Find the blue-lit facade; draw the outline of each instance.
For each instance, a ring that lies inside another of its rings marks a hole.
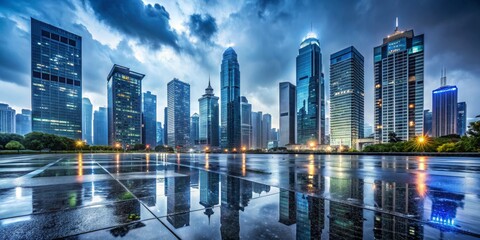
[[[221,70],[220,74],[221,78],[221,138],[220,142],[222,148],[240,148],[241,142],[241,131],[240,96],[240,71],[236,53],[233,48],[229,47],[223,54],[223,58],[221,66]]]
[[[87,144],[91,145],[93,142],[92,132],[93,128],[92,127],[93,121],[92,116],[93,118],[93,106],[88,98],[83,98],[82,101],[82,138]]]
[[[298,56],[296,58],[296,138],[296,143],[304,145],[312,143],[321,144],[325,144],[325,95],[324,76],[322,70],[322,56],[319,41],[314,34],[310,33],[301,43]]]
[[[219,106],[218,102],[219,98],[214,96],[213,89],[211,86],[209,80],[209,84],[205,91],[205,93],[199,100],[199,108],[200,112],[199,121],[199,144],[214,147],[219,147]]]
[[[31,115],[31,110],[23,109],[22,108],[21,113],[16,114],[15,119],[15,133],[22,135],[28,134],[28,133],[32,132]]]
[[[397,28],[393,34],[383,39],[383,44],[374,48],[374,99],[375,143],[382,143],[388,142],[388,136],[390,132],[395,132],[400,139],[406,141],[423,134],[424,87],[424,35],[414,35],[413,30],[401,31]]]
[[[457,134],[461,136],[465,136],[467,131],[467,106],[465,102],[459,102],[457,105],[457,113],[458,111],[457,120]]]
[[[164,145],[164,140],[163,142],[164,136],[164,130],[162,126],[162,123],[160,122],[156,122],[156,146],[160,145]]]
[[[107,146],[108,144],[108,113],[107,108],[103,107],[99,107],[99,109],[93,112],[93,127],[94,131],[93,138],[93,143],[94,145],[103,146]]]
[[[157,132],[156,128],[157,128],[156,124],[157,120],[157,96],[153,94],[149,91],[145,92],[147,93],[143,93],[143,106],[142,113],[143,119],[142,136],[142,140],[143,144],[147,145],[152,148],[156,147],[157,141],[157,135],[156,137]]]
[[[364,57],[352,46],[331,55],[330,58],[330,145],[355,147],[359,138],[363,138],[364,122]]]
[[[168,120],[167,118],[168,124],[168,145],[175,148],[180,149],[185,147],[190,144],[189,137],[190,139],[190,85],[175,78],[167,84],[167,88]]]
[[[82,41],[81,37],[77,35],[32,18],[31,19],[31,92],[32,114],[32,131],[37,132],[41,132],[63,136],[75,139],[82,139]]]
[[[107,78],[108,116],[108,140],[110,146],[119,143],[124,148],[134,147],[133,145],[142,143],[142,79],[146,75],[132,71],[128,68],[115,64],[112,68]]]
[[[456,86],[443,86],[439,88],[432,91],[432,137],[439,137],[452,134],[457,134],[457,114],[458,90]]]

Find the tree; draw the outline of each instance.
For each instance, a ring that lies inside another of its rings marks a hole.
[[[471,140],[470,144],[474,151],[476,151],[480,150],[480,121],[475,121],[477,122],[471,122],[467,133],[470,138],[471,136]]]
[[[25,149],[25,148],[20,142],[12,140],[13,141],[8,142],[5,147],[6,149],[13,150],[17,150],[19,154],[19,151]]]
[[[398,136],[397,138],[397,134],[394,132],[389,132],[388,136],[390,144],[391,143],[393,143],[400,142],[401,140]]]

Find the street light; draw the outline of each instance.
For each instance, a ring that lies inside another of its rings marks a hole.
[[[120,143],[116,142],[118,143],[115,143],[115,147],[117,151],[119,150],[121,146]]]
[[[83,141],[79,140],[77,140],[76,143],[77,148],[80,148],[81,149],[84,143]]]
[[[242,148],[243,153],[244,152],[246,151],[246,147],[244,145]]]

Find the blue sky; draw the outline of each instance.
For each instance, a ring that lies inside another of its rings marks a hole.
[[[447,68],[447,82],[459,86],[459,101],[467,101],[469,118],[480,114],[480,105],[477,96],[480,86],[480,46],[480,1],[439,1],[435,0],[415,1],[291,1],[287,0],[237,1],[204,0],[194,1],[158,1],[124,0],[120,1],[94,0],[37,1],[19,0],[12,1],[2,0],[0,6],[0,32],[2,36],[0,44],[0,102],[6,102],[18,110],[30,107],[30,16],[83,36],[83,96],[90,98],[95,108],[106,105],[106,78],[113,63],[121,64],[146,75],[143,84],[143,91],[152,91],[158,98],[158,120],[163,122],[163,109],[166,105],[166,83],[175,77],[191,84],[191,113],[198,112],[198,99],[204,92],[210,74],[215,94],[219,95],[219,76],[222,52],[229,46],[233,46],[239,57],[241,76],[241,94],[246,96],[254,110],[272,113],[274,127],[278,127],[278,83],[284,81],[295,82],[295,59],[301,39],[312,29],[319,38],[322,49],[324,72],[327,83],[329,79],[329,55],[353,44],[365,57],[365,118],[368,123],[373,123],[373,48],[381,44],[383,37],[393,32],[395,25],[395,17],[399,17],[399,29],[414,29],[415,34],[425,34],[425,109],[431,108],[431,91],[440,85],[440,72],[443,67]]]

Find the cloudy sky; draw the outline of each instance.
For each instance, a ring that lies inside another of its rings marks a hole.
[[[328,83],[329,77],[329,55],[353,44],[365,57],[365,117],[367,122],[373,123],[373,48],[382,43],[382,38],[394,31],[395,17],[399,17],[400,29],[414,29],[415,34],[425,34],[425,109],[431,108],[431,91],[439,85],[441,67],[447,67],[448,84],[456,84],[459,88],[459,101],[467,101],[469,117],[480,114],[480,103],[477,97],[480,87],[480,1],[447,1],[437,0],[407,1],[402,0],[320,1],[267,0],[253,1],[200,0],[196,1],[178,0],[155,1],[151,0],[125,0],[119,1],[97,0],[44,0],[40,1],[20,0],[2,0],[0,6],[0,100],[18,109],[30,107],[30,16],[82,36],[83,46],[83,85],[84,97],[90,98],[95,108],[106,105],[106,77],[114,63],[126,66],[132,70],[146,74],[143,83],[143,91],[151,91],[158,96],[158,120],[163,122],[163,109],[166,105],[166,83],[175,77],[191,84],[191,113],[198,112],[198,98],[203,94],[210,74],[215,93],[219,95],[219,76],[222,52],[229,46],[233,46],[239,57],[241,76],[241,94],[246,96],[253,106],[253,110],[271,113],[273,118],[273,127],[278,127],[278,83],[284,81],[295,82],[295,60],[301,40],[311,29],[318,35],[322,48],[324,71]]]

